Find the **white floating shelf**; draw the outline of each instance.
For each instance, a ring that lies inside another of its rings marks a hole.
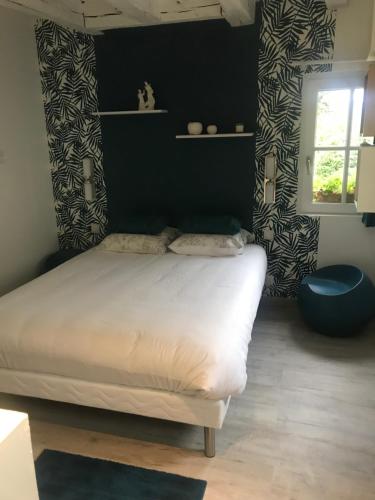
[[[142,111],[137,110],[117,111],[111,111],[95,112],[91,114],[93,115],[98,116],[102,116],[129,115],[150,114],[155,114],[168,113],[168,110],[161,109],[157,109],[155,110],[140,110]]]
[[[241,138],[254,136],[254,133],[225,133],[221,134],[203,134],[195,135],[191,134],[181,135],[176,135],[176,139],[204,139],[225,138]]]

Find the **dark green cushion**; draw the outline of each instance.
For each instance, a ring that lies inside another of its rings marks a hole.
[[[121,233],[146,234],[153,235],[158,234],[165,229],[167,225],[167,221],[165,217],[161,216],[145,215],[131,215],[124,217],[123,221],[122,221],[112,228],[112,232]]]
[[[213,234],[223,234],[232,235],[236,234],[240,231],[241,227],[239,220],[234,217],[226,215],[222,216],[199,216],[196,215],[192,216],[186,216],[178,223],[178,229],[184,233]]]

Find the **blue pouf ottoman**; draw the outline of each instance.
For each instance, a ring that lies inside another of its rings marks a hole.
[[[335,265],[322,268],[303,279],[299,290],[298,301],[303,317],[310,326],[320,333],[338,337],[353,335],[359,331],[375,314],[375,289],[370,279],[358,268],[348,265]]]

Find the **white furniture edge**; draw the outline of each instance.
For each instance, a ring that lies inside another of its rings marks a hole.
[[[355,196],[355,203],[357,211],[361,213],[372,213],[375,209],[375,198],[374,194],[375,176],[375,146],[369,145],[367,146],[361,146],[359,152],[359,158],[357,172]]]
[[[162,109],[157,109],[155,110],[137,110],[115,111],[108,111],[98,112],[94,112],[91,114],[97,116],[124,115],[128,115],[149,114],[155,114],[168,113],[168,110]]]
[[[249,137],[254,136],[254,133],[225,133],[221,134],[202,134],[196,135],[190,134],[176,135],[176,139],[200,139],[219,138],[226,138],[239,137],[237,138]]]
[[[22,412],[0,409],[0,499],[5,500],[23,499],[32,500],[38,500],[39,498],[33,456],[28,415]]]
[[[105,409],[201,426],[205,427],[205,456],[212,457],[215,453],[214,441],[215,437],[214,429],[221,429],[230,401],[230,396],[225,400],[215,400],[205,399],[164,391],[87,381],[55,375],[29,372],[0,368],[0,392],[45,399]]]

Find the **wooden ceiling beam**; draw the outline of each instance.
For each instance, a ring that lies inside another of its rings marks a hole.
[[[157,9],[158,3],[154,0],[108,0],[108,2],[126,17],[132,19],[137,22],[143,25],[160,23],[160,14]]]
[[[256,0],[220,0],[224,18],[228,21],[231,26],[236,27],[244,25],[254,24],[255,20],[255,14]]]
[[[218,4],[216,5],[204,5],[197,7],[191,7],[183,8],[179,10],[171,10],[169,11],[165,10],[161,11],[161,21],[164,23],[171,23],[203,20],[222,19],[222,15],[220,5]]]
[[[84,5],[86,5],[80,1],[82,0],[60,0],[60,2],[59,3],[64,5],[64,7],[70,10],[75,13],[82,15],[84,12]]]
[[[169,23],[208,19],[224,18],[233,26],[240,26],[255,23],[255,10],[256,0],[218,0],[213,4],[206,1],[180,0],[179,4],[172,2],[168,3],[164,0],[110,0],[97,4],[97,0],[87,0],[84,4],[79,0],[0,0],[0,5],[27,13],[36,16],[51,19],[61,24],[84,32],[93,33],[93,31],[128,27],[153,25],[163,23]],[[91,8],[98,5],[106,5],[108,9],[99,9],[100,13]],[[330,1],[346,1],[344,0],[326,0]]]
[[[65,6],[60,2],[52,0],[48,2],[40,0],[0,0],[0,6],[13,9],[32,15],[51,19],[62,24],[67,25],[76,29],[83,30],[84,28],[83,16],[78,12],[74,12]]]

